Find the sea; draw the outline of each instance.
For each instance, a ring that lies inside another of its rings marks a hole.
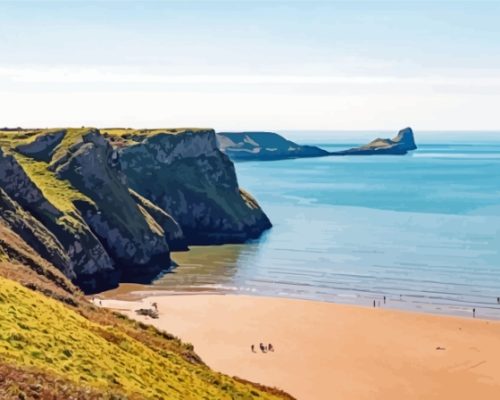
[[[178,292],[212,292],[285,297],[464,316],[471,316],[474,308],[477,317],[500,319],[500,141],[476,142],[463,140],[458,143],[418,143],[418,150],[405,156],[356,156],[295,159],[279,161],[236,163],[239,185],[253,194],[274,224],[260,239],[245,244],[202,247],[192,247],[190,252],[172,254],[177,267],[154,282],[150,289],[163,289]],[[356,143],[329,141],[315,144],[332,151],[354,147]]]

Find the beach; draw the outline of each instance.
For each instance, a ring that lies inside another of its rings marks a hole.
[[[173,334],[194,345],[195,350],[210,367],[226,374],[282,389],[301,400],[341,399],[345,400],[376,399],[392,400],[407,399],[498,399],[500,391],[500,322],[495,321],[392,310],[379,307],[374,308],[314,301],[252,296],[207,294],[175,295],[154,295],[135,301],[118,300],[103,298],[102,306],[117,310],[135,319],[148,323]],[[133,310],[150,307],[157,302],[159,319],[137,315]],[[259,349],[260,342],[267,344],[271,343],[276,351],[263,353]],[[255,344],[255,353],[250,349]]]

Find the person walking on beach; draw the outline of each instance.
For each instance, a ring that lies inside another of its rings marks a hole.
[[[274,352],[274,348],[272,344],[270,343],[269,342],[268,349],[270,352]]]
[[[266,349],[263,343],[260,343],[259,348],[260,346],[260,350],[264,353],[266,352]]]
[[[253,343],[251,346],[251,350],[254,354],[255,352],[255,347]]]
[[[500,304],[500,297],[497,297],[497,304]]]
[[[386,296],[383,296],[383,303],[386,304]]]
[[[377,301],[373,300],[373,308],[377,307],[376,306],[376,302]]]
[[[475,318],[476,309],[474,307],[473,310],[473,318]]]

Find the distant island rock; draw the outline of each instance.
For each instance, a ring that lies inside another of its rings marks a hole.
[[[287,139],[277,133],[269,132],[218,132],[216,135],[218,148],[234,161],[266,161],[299,158],[334,156],[361,155],[404,155],[413,150],[417,149],[414,138],[414,134],[411,128],[407,128],[400,130],[396,137],[389,139],[378,138],[365,145],[341,151],[334,152],[330,152],[315,146],[301,145]]]
[[[234,161],[262,161],[286,159],[296,158],[317,157],[326,156],[331,153],[318,147],[300,145],[287,139],[276,133],[270,132],[220,132],[216,134],[219,149]]]
[[[386,139],[378,138],[367,144],[366,145],[341,151],[329,153],[332,155],[402,155],[406,154],[410,151],[417,149],[414,138],[414,134],[411,128],[407,127],[407,128],[400,130],[397,136],[392,139]]]

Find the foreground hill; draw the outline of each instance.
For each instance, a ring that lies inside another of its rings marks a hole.
[[[217,139],[219,148],[233,160],[238,161],[260,160],[262,161],[294,158],[315,157],[325,156],[329,154],[327,151],[314,146],[301,146],[275,133],[269,132],[217,132]]]
[[[8,226],[17,224],[15,219],[11,219],[11,211],[0,213],[7,218],[0,220],[0,399],[234,399],[286,399],[291,397],[279,391],[220,374],[209,369],[193,351],[193,347],[164,332],[95,306],[86,300],[78,289],[55,267],[42,257]]]
[[[70,129],[0,131],[0,215],[12,230],[18,234],[43,257],[53,264],[84,291],[93,292],[116,286],[120,280],[147,281],[170,267],[170,250],[186,250],[188,244],[203,244],[241,242],[257,237],[272,224],[253,198],[239,187],[232,162],[217,148],[214,130],[140,130],[106,129],[104,133],[92,128]]]

